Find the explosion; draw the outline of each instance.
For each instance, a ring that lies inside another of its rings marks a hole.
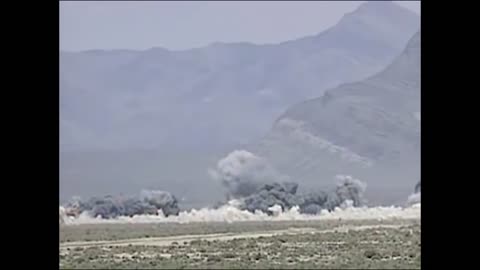
[[[241,203],[239,207],[243,210],[247,210],[253,213],[258,210],[271,215],[274,213],[270,209],[275,206],[281,207],[281,211],[286,211],[298,205],[301,213],[312,214],[318,214],[324,209],[330,211],[346,203],[356,207],[364,205],[363,193],[365,192],[366,184],[350,176],[338,175],[336,189],[330,192],[320,191],[312,192],[305,194],[297,194],[298,184],[290,181],[288,177],[280,174],[264,159],[244,150],[236,151],[232,152],[224,158],[219,161],[215,170],[209,170],[214,179],[220,180],[227,189],[227,200],[232,199],[238,199]]]
[[[286,211],[298,206],[300,213],[309,214],[313,215],[318,214],[323,210],[331,211],[338,207],[342,207],[346,205],[357,207],[364,205],[363,195],[366,185],[360,181],[349,176],[338,176],[339,180],[335,189],[329,193],[323,191],[311,192],[304,194],[297,194],[298,184],[292,182],[265,184],[254,193],[246,197],[242,198],[240,208],[253,212],[259,210],[270,215],[274,214],[270,209],[275,206],[281,207],[281,211]]]
[[[416,184],[414,193],[409,196],[407,200],[407,204],[408,206],[421,203],[421,181],[420,181]]]
[[[212,209],[204,208],[197,210],[193,209],[188,212],[180,212],[177,199],[170,192],[154,190],[142,190],[138,196],[113,196],[95,197],[85,200],[75,197],[68,203],[60,208],[60,223],[64,223],[67,216],[80,217],[99,218],[103,220],[113,220],[129,218],[142,218],[158,216],[167,220],[176,220],[192,216],[197,217],[203,213],[211,214],[219,212],[238,213],[243,215],[264,216],[278,216],[288,212],[287,216],[295,213],[308,216],[319,215],[326,215],[336,210],[363,206],[366,202],[363,196],[367,185],[361,181],[350,176],[338,175],[335,187],[327,192],[322,190],[297,193],[299,185],[277,171],[264,159],[244,150],[240,150],[231,153],[217,163],[217,168],[208,172],[215,179],[220,181],[227,190],[227,201],[220,203]],[[420,181],[415,188],[418,193],[413,194],[419,198]]]
[[[270,183],[288,181],[288,177],[280,174],[264,159],[244,150],[236,150],[227,155],[226,157],[218,161],[216,169],[209,170],[209,173],[213,179],[220,181],[228,190],[227,197],[229,199],[242,198],[250,195],[256,192],[263,184]]]
[[[179,211],[177,198],[168,192],[151,190],[143,190],[139,196],[134,197],[116,196],[116,197],[109,195],[102,197],[94,197],[85,201],[76,196],[60,210],[62,215],[62,211],[65,216],[70,216],[77,217],[84,212],[93,217],[99,217],[107,219],[115,218],[119,216],[150,215],[158,215],[160,211],[166,216],[173,215],[178,215]]]

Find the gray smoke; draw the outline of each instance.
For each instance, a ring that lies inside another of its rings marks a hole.
[[[338,175],[337,178],[336,188],[334,192],[331,197],[335,196],[335,202],[329,202],[336,206],[341,204],[347,201],[351,201],[354,207],[358,207],[364,205],[366,202],[363,196],[366,189],[366,184],[357,179],[347,175]]]
[[[176,198],[172,194],[168,192],[155,190],[143,190],[140,195],[141,199],[142,200],[157,209],[161,209],[165,215],[178,215],[179,211],[178,203]]]
[[[416,184],[415,189],[415,193],[420,193],[421,191],[421,181],[420,181]]]
[[[299,207],[301,213],[314,215],[320,213],[323,209],[331,211],[346,204],[357,207],[366,204],[363,195],[367,186],[362,182],[349,176],[338,176],[337,184],[334,190],[330,192],[320,191],[313,191],[303,194],[297,194],[298,184],[290,182],[280,183],[266,184],[252,194],[241,199],[241,208],[253,212],[259,210],[270,215],[273,214],[270,208],[275,205],[279,205],[283,211],[287,210],[295,206]]]
[[[349,203],[356,207],[364,205],[365,201],[363,197],[366,187],[366,185],[360,181],[349,176],[345,176],[341,175],[337,176],[337,181],[335,189],[329,192],[321,191],[314,191],[304,194],[297,194],[298,184],[290,181],[288,177],[280,174],[264,159],[244,150],[236,150],[227,155],[226,157],[218,161],[217,166],[214,170],[209,171],[210,175],[215,179],[220,181],[227,189],[227,200],[234,199],[238,199],[242,202],[240,208],[252,212],[259,210],[270,215],[274,213],[268,209],[276,205],[280,206],[284,211],[296,206],[300,207],[300,212],[308,214],[316,214],[325,209],[331,211],[345,203]],[[225,202],[216,205],[223,205]]]
[[[241,198],[246,197],[258,191],[264,184],[278,182],[283,182],[288,181],[288,177],[280,174],[262,158],[244,150],[236,150],[227,155],[226,157],[218,161],[216,168],[209,170],[209,173],[212,178],[221,182],[223,186],[227,188],[227,199],[234,198]]]
[[[293,183],[275,183],[271,184],[266,184],[254,193],[244,198],[243,199],[242,209],[245,209],[251,212],[255,212],[255,210],[260,210],[265,213],[272,214],[269,208],[275,205],[281,206],[283,210],[289,209],[292,205],[297,205],[301,202],[296,200],[301,198],[295,194],[299,185]]]
[[[74,198],[64,206],[66,216],[67,215],[76,217],[85,212],[94,217],[98,217],[99,216],[106,219],[114,218],[119,216],[150,215],[157,215],[160,210],[162,211],[165,216],[174,215],[178,215],[179,211],[178,202],[174,195],[164,191],[144,190],[137,196],[133,197],[119,196],[113,196],[109,195],[102,197],[93,197],[87,200],[83,200],[78,197]]]

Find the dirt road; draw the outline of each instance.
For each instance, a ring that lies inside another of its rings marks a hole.
[[[128,239],[109,241],[82,241],[63,243],[60,244],[60,249],[63,250],[68,248],[81,247],[83,248],[95,246],[116,246],[139,245],[166,246],[173,244],[175,242],[179,243],[190,242],[196,240],[203,240],[214,241],[212,240],[225,241],[240,238],[249,238],[268,237],[276,235],[287,234],[319,233],[324,233],[337,231],[338,232],[346,232],[350,230],[361,230],[373,228],[398,228],[403,225],[390,225],[384,224],[382,225],[341,226],[331,229],[299,228],[291,228],[284,230],[263,231],[243,233],[230,233],[208,234],[188,235],[172,236],[162,237],[144,238]]]

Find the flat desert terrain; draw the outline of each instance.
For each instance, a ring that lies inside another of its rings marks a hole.
[[[64,225],[60,226],[60,269],[86,268],[117,269],[216,269],[347,269],[420,269],[421,228],[419,219],[403,219],[373,220],[322,220],[300,221],[246,221],[229,223],[225,222],[194,222],[185,224],[171,223],[147,224],[96,224]]]

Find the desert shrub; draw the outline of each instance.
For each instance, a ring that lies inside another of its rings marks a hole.
[[[207,258],[207,262],[220,262],[221,260],[222,259],[218,256],[214,255],[209,255]]]
[[[228,252],[224,254],[223,255],[224,258],[229,258],[229,259],[237,257],[235,255],[235,254]]]
[[[377,259],[381,258],[381,257],[378,251],[370,249],[364,252],[364,256],[370,259]]]

